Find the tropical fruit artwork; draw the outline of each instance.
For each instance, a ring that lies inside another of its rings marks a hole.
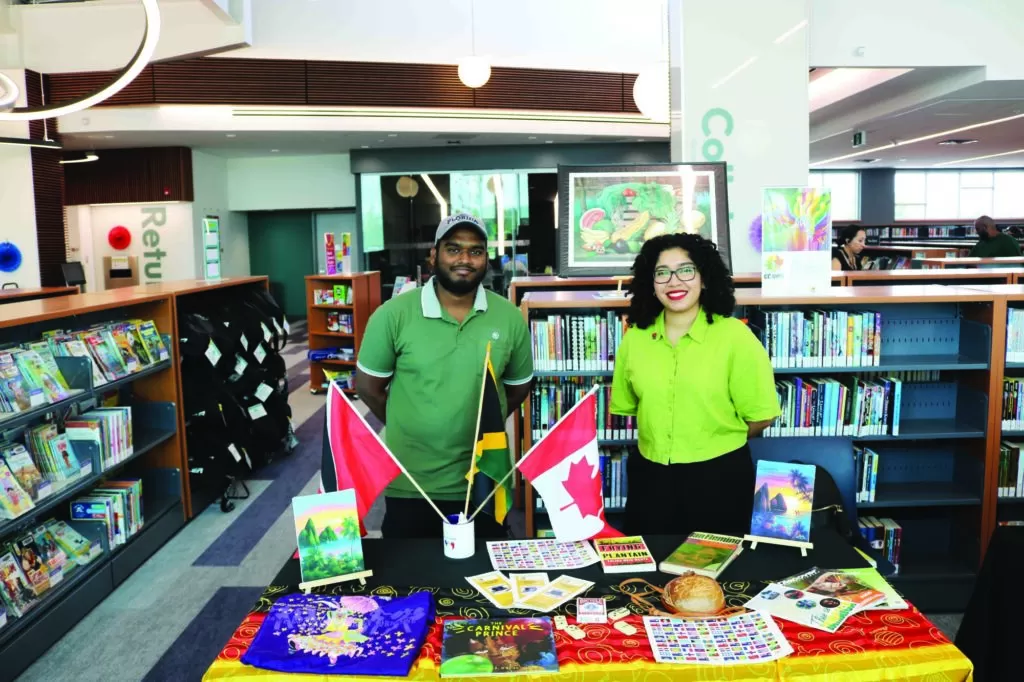
[[[660,235],[674,233],[695,233],[717,242],[716,227],[713,214],[715,203],[712,172],[691,171],[626,175],[619,173],[583,173],[570,175],[572,242],[569,265],[579,267],[611,265],[629,267],[645,241]]]

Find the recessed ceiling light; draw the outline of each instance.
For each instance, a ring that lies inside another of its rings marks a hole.
[[[383,139],[379,139],[378,142],[381,143],[385,142],[385,140]]]
[[[955,146],[971,144],[978,142],[978,140],[974,139],[949,139],[938,142],[937,144],[943,146]]]
[[[641,138],[641,139],[636,140],[641,143],[645,142],[645,139]]]
[[[113,135],[104,135],[104,139],[115,139],[115,136]]]
[[[528,139],[531,140],[536,140],[537,138],[537,136],[529,136]]]
[[[368,149],[371,147],[368,145],[361,145],[361,148],[364,149]]]
[[[546,139],[545,144],[553,144],[553,140],[547,140]]]
[[[270,149],[271,153],[278,153],[279,151],[279,149]]]
[[[392,133],[387,135],[389,136],[387,137],[395,138],[393,137],[398,137],[398,134],[396,133]]]
[[[226,134],[227,139],[228,138],[236,138],[237,136],[238,135],[231,133]]]

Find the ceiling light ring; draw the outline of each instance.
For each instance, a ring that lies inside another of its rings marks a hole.
[[[20,91],[16,83],[4,73],[0,72],[0,90],[4,94],[0,99],[0,112],[4,112],[14,108],[20,95]]]
[[[161,19],[157,0],[140,0],[145,14],[144,19],[145,23],[143,38],[132,59],[118,74],[114,81],[100,89],[71,101],[58,104],[46,104],[34,107],[21,107],[6,112],[0,106],[0,122],[25,122],[58,117],[78,112],[105,101],[125,88],[137,77],[148,64],[155,51],[161,28]]]

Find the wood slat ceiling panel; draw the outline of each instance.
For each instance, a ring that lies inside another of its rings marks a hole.
[[[457,67],[453,65],[439,65],[349,62],[323,62],[309,61],[307,65],[307,82],[308,104],[317,106],[418,107],[449,107],[468,108],[473,106],[473,92],[458,80]]]
[[[492,69],[490,80],[475,92],[476,107],[499,109],[505,108],[605,112],[620,112],[624,111],[623,92],[623,74],[574,71],[524,69],[497,67]]]
[[[210,59],[204,58],[154,64],[155,102],[162,103],[201,104],[306,105],[305,80],[306,62],[294,60],[242,59]]]
[[[48,74],[47,83],[49,102],[66,102],[93,93],[114,81],[119,72],[105,71],[101,72],[87,72]],[[143,70],[138,77],[122,90],[104,102],[102,106],[119,106],[139,104],[151,104],[155,102],[153,64]]]
[[[64,166],[66,178],[66,205],[142,202],[192,201],[194,197],[191,158],[191,149],[180,147],[119,149],[101,150],[97,161],[85,164],[71,164]]]

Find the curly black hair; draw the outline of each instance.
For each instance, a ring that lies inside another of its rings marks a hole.
[[[645,242],[633,265],[633,279],[628,289],[632,296],[628,312],[629,322],[640,329],[648,329],[663,310],[663,306],[656,296],[654,288],[654,270],[661,252],[669,249],[678,248],[686,251],[702,277],[703,288],[700,297],[700,304],[703,308],[709,323],[713,323],[713,315],[732,316],[735,306],[735,300],[733,280],[714,243],[698,235],[692,234],[669,234],[656,237]]]
[[[841,228],[838,235],[838,245],[843,246],[850,243],[856,238],[858,233],[862,231],[866,232],[864,227],[854,224]]]

